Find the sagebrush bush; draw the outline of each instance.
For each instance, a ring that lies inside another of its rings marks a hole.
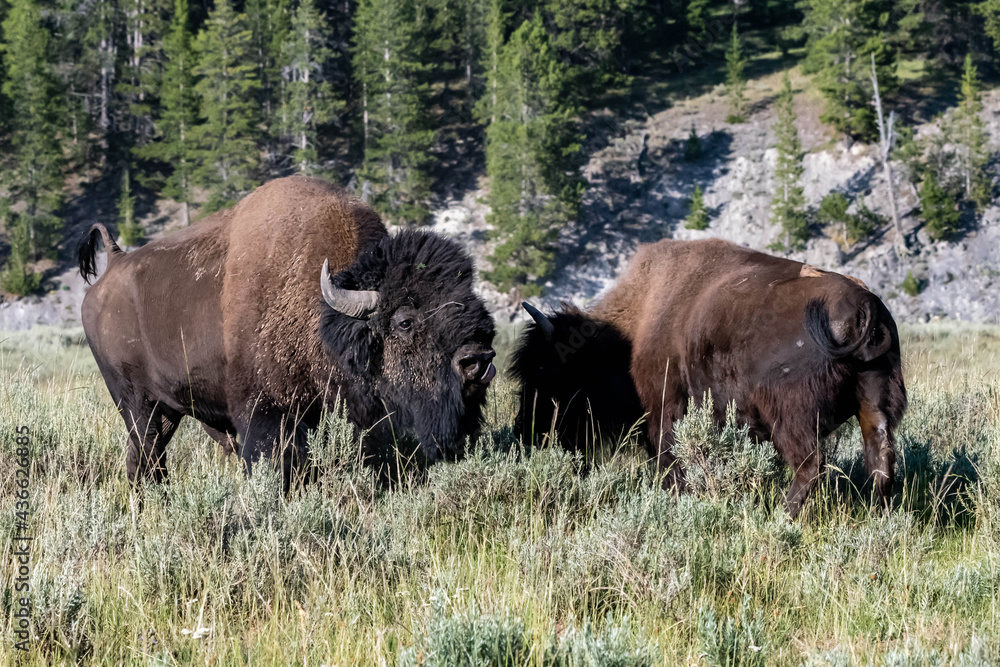
[[[830,466],[803,515],[791,522],[776,499],[785,473],[769,443],[751,440],[732,417],[720,428],[706,406],[695,406],[677,428],[691,492],[665,491],[647,454],[627,440],[585,457],[554,448],[528,450],[511,435],[516,395],[502,379],[491,392],[483,436],[463,461],[410,470],[387,483],[360,462],[363,439],[335,409],[309,439],[314,482],[283,497],[276,471],[261,464],[251,478],[189,419],[182,424],[168,450],[169,484],[132,490],[124,477],[125,428],[93,367],[72,364],[78,349],[49,331],[37,340],[13,336],[23,359],[52,353],[60,369],[10,361],[11,347],[0,349],[0,531],[10,536],[14,525],[15,427],[32,424],[30,505],[34,634],[30,653],[15,658],[10,640],[0,643],[0,663],[65,664],[448,664],[588,665],[801,664],[996,664],[1000,633],[1000,466],[1000,330],[981,327],[967,332],[937,324],[903,338],[911,406],[898,432],[900,458],[892,511],[874,508],[863,494],[865,476],[857,425],[852,420],[823,444]],[[8,639],[15,602],[7,584],[0,606]],[[12,582],[16,572],[8,550],[0,561],[0,578]]]
[[[709,390],[700,403],[691,397],[685,417],[675,425],[673,452],[684,471],[686,485],[695,493],[704,493],[717,497],[743,497],[766,490],[785,473],[781,461],[770,442],[759,442],[749,434],[749,426],[739,426],[735,404],[727,405],[724,425],[720,428],[716,425],[713,398]]]

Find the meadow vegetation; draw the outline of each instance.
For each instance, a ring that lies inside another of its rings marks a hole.
[[[0,575],[3,581],[1,662],[14,664],[12,633],[14,427],[31,425],[32,583],[35,637],[19,664],[563,665],[990,665],[1000,660],[1000,327],[933,324],[903,331],[911,404],[899,434],[899,468],[891,513],[871,508],[864,482],[857,424],[849,423],[823,443],[830,465],[798,521],[789,521],[780,502],[789,474],[768,443],[755,443],[733,422],[719,429],[697,407],[678,428],[678,453],[690,472],[691,490],[681,496],[661,489],[645,456],[631,442],[611,443],[596,455],[572,455],[557,449],[526,450],[513,438],[514,386],[502,379],[491,393],[485,435],[464,462],[434,466],[387,490],[357,460],[358,443],[342,416],[330,414],[312,438],[316,482],[284,499],[276,475],[263,467],[250,480],[188,419],[169,447],[170,485],[146,488],[143,499],[130,490],[124,476],[124,429],[80,336],[55,329],[0,338]]]

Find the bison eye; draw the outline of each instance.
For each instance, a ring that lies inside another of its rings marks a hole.
[[[403,331],[410,331],[413,325],[412,319],[401,319],[397,324],[397,328]]]

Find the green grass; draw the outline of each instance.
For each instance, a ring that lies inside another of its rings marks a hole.
[[[2,663],[13,664],[11,617],[14,427],[31,424],[32,575],[35,640],[20,664],[585,665],[988,665],[1000,659],[1000,329],[940,324],[902,330],[911,406],[899,435],[900,463],[892,513],[871,510],[860,484],[858,426],[849,423],[825,443],[831,468],[798,520],[788,521],[779,499],[789,478],[768,447],[749,442],[739,428],[715,429],[697,414],[683,429],[681,454],[692,469],[709,453],[693,492],[679,496],[660,489],[645,458],[626,442],[591,463],[554,449],[526,453],[512,440],[513,387],[502,379],[492,393],[485,436],[476,451],[462,463],[438,465],[390,490],[382,489],[354,458],[355,444],[344,422],[331,417],[312,443],[320,479],[288,499],[280,497],[276,476],[263,468],[250,480],[192,423],[184,423],[169,449],[170,485],[147,488],[142,504],[124,480],[124,429],[84,348],[53,330],[0,343],[0,576],[4,582]]]

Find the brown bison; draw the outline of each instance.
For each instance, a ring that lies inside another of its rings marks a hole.
[[[894,432],[907,405],[896,326],[885,305],[858,280],[720,241],[665,241],[641,247],[620,282],[587,313],[570,308],[548,317],[525,304],[535,323],[527,328],[513,357],[511,374],[523,384],[518,427],[526,439],[554,428],[570,444],[594,435],[591,424],[597,424],[607,434],[616,434],[645,417],[649,448],[663,471],[672,470],[673,424],[683,416],[690,397],[700,400],[708,389],[713,393],[717,421],[722,424],[727,403],[735,401],[740,419],[758,438],[770,440],[795,474],[786,498],[789,513],[796,515],[820,472],[821,457],[818,442],[855,414],[861,426],[867,470],[884,501],[892,489],[894,470]]]
[[[87,279],[94,277],[98,234],[108,249],[108,268],[83,299],[82,318],[88,341],[110,392],[129,429],[127,467],[130,480],[165,478],[165,448],[183,416],[195,416],[224,445],[237,441],[248,470],[259,458],[276,456],[279,442],[286,488],[292,472],[303,464],[306,432],[339,397],[345,403],[350,421],[367,431],[369,451],[412,431],[427,461],[457,456],[466,438],[477,434],[487,386],[495,374],[492,318],[473,290],[473,264],[459,244],[434,234],[405,231],[391,237],[377,215],[358,200],[317,179],[290,177],[265,184],[230,210],[220,211],[197,225],[126,254],[115,245],[102,225],[94,225],[80,249],[80,270]]]

